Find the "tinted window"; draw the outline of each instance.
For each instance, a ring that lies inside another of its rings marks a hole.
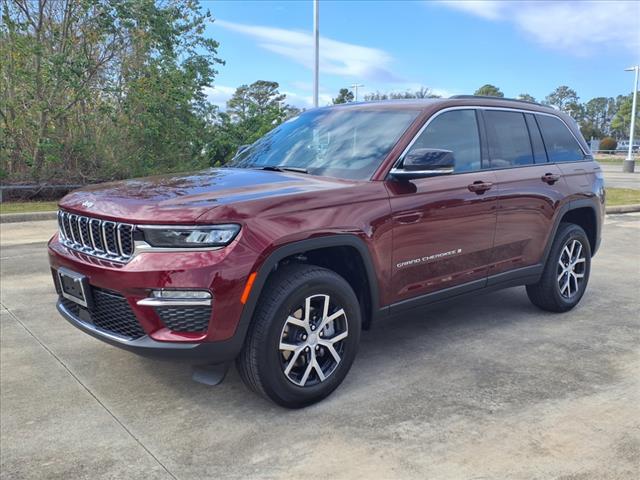
[[[584,154],[576,140],[567,127],[561,120],[555,117],[544,115],[535,115],[540,127],[546,148],[547,154],[550,162],[567,162],[583,160]]]
[[[273,166],[304,168],[311,174],[350,179],[363,180],[369,179],[401,136],[416,118],[419,112],[415,110],[395,110],[375,108],[338,108],[310,110],[280,125],[235,156],[227,166],[239,168],[261,168]]]
[[[411,149],[422,149],[426,148],[447,150],[452,152],[455,161],[454,172],[461,172],[477,170],[481,169],[481,156],[479,134],[475,110],[454,110],[439,115],[432,120],[413,145]]]
[[[535,163],[547,163],[547,158],[546,153],[543,141],[537,123],[533,114],[525,114],[525,117],[531,140],[533,151]]]
[[[501,168],[513,166],[533,164],[533,155],[528,131],[523,114],[518,112],[511,112],[487,110],[484,114],[489,146],[490,164],[492,168]]]

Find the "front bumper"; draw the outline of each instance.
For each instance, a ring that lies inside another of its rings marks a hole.
[[[126,264],[119,264],[91,257],[71,249],[59,242],[56,234],[49,243],[49,261],[53,270],[66,269],[84,276],[94,294],[99,293],[101,298],[117,298],[117,302],[93,302],[101,315],[93,319],[94,311],[89,312],[91,318],[69,304],[62,296],[56,307],[64,318],[81,330],[112,345],[146,356],[183,360],[196,364],[206,364],[226,362],[236,357],[242,347],[248,324],[240,299],[255,256],[250,254],[244,246],[236,244],[223,250],[204,252],[182,252],[142,253]],[[212,307],[192,307],[161,312],[162,307],[146,304],[143,300],[149,297],[151,289],[202,289],[211,292],[213,299]],[[197,308],[209,308],[208,326],[203,330],[186,328],[185,324],[193,320]],[[114,321],[127,315],[128,326],[135,324],[135,332],[110,328],[104,324]],[[176,330],[172,329],[165,314],[171,317],[184,328]]]
[[[243,339],[238,335],[226,341],[197,343],[175,342],[162,342],[154,340],[147,335],[136,339],[129,340],[110,333],[82,320],[67,309],[60,299],[57,303],[57,309],[60,314],[75,327],[96,338],[112,345],[143,356],[178,361],[183,361],[195,364],[212,364],[223,363],[233,360],[237,355],[242,347]]]

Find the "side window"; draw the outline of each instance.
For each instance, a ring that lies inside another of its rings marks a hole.
[[[493,110],[487,110],[483,112],[485,120],[488,138],[490,162],[491,168],[503,168],[507,167],[532,164],[534,161],[530,138],[525,119],[523,114],[518,112],[497,111]]]
[[[427,148],[447,150],[451,151],[455,161],[454,172],[462,172],[480,170],[481,166],[481,153],[478,127],[475,110],[453,110],[439,115],[431,121],[412,146],[410,150]]]
[[[534,116],[533,114],[525,114],[525,117],[530,136],[533,149],[534,156],[534,160],[536,164],[543,163],[547,163],[547,157],[544,145],[540,131]]]
[[[546,115],[535,115],[540,127],[550,162],[564,162],[579,161],[584,159],[584,154],[578,143],[565,124],[559,119],[555,117]]]

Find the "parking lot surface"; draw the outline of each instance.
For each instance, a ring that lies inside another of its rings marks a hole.
[[[38,222],[1,225],[0,471],[2,478],[131,478],[188,479],[202,478],[407,479],[640,479],[640,213],[607,217],[602,248],[594,260],[590,284],[580,306],[563,315],[541,312],[530,304],[522,287],[453,303],[380,324],[363,334],[359,356],[344,384],[328,400],[304,410],[286,411],[248,392],[233,369],[223,384],[212,388],[191,381],[189,367],[140,358],[100,342],[75,329],[57,314],[45,246],[56,222]]]

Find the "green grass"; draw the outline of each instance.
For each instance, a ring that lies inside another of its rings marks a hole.
[[[607,206],[616,206],[636,204],[640,204],[640,190],[631,189],[623,188],[606,188],[606,202]]]
[[[53,201],[48,202],[40,201],[35,201],[31,202],[4,202],[0,203],[0,214],[17,213],[24,213],[48,211],[57,211],[57,202]]]

